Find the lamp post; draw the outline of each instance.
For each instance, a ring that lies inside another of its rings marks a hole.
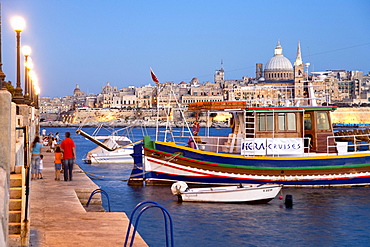
[[[24,103],[29,105],[30,103],[30,93],[31,89],[29,84],[28,73],[30,65],[29,63],[32,63],[31,58],[29,58],[29,56],[31,53],[31,48],[28,46],[23,46],[22,48],[22,52],[25,58],[25,65],[24,84],[25,91],[24,96]]]
[[[38,79],[36,73],[32,70],[30,70],[28,74],[29,79],[30,93],[30,105],[34,105],[35,103],[35,84],[36,84]]]
[[[24,98],[22,93],[20,73],[20,34],[25,26],[25,20],[21,17],[14,17],[12,20],[12,25],[16,33],[16,40],[17,66],[16,86],[14,93],[13,101],[18,104],[20,104],[24,103]]]

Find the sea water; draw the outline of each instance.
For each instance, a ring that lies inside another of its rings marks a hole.
[[[370,246],[370,188],[365,187],[351,188],[282,188],[283,195],[293,195],[293,208],[285,208],[284,201],[277,198],[266,204],[255,205],[224,203],[194,203],[188,202],[178,203],[176,196],[171,195],[170,186],[128,186],[127,182],[133,165],[121,164],[83,164],[82,159],[85,154],[97,145],[76,134],[74,128],[47,128],[47,133],[59,132],[62,139],[66,131],[70,131],[77,147],[77,162],[86,173],[94,178],[95,183],[108,193],[112,212],[125,212],[129,217],[133,209],[138,203],[148,200],[156,201],[168,210],[173,220],[175,246],[203,246],[300,246]],[[151,209],[144,213],[139,223],[138,231],[149,246],[165,246],[165,236],[163,216],[158,209]],[[144,134],[154,135],[155,129],[144,131],[140,129],[132,129],[132,141],[140,140]],[[108,210],[106,198],[102,195],[104,208]],[[214,132],[225,133],[224,129],[213,129]],[[122,229],[122,238],[126,237],[126,229]],[[95,129],[82,129],[91,134]]]

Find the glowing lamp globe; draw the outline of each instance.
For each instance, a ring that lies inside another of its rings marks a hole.
[[[18,17],[14,17],[11,21],[13,29],[17,32],[22,32],[25,27],[26,23],[24,19],[24,18],[17,16]]]

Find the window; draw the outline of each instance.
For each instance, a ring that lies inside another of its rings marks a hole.
[[[278,126],[279,130],[286,131],[286,130],[291,131],[295,131],[296,129],[296,120],[295,113],[278,113]]]
[[[304,129],[307,130],[311,130],[312,128],[311,114],[309,113],[305,113],[304,116]]]
[[[272,131],[273,129],[273,114],[271,113],[259,113],[257,119],[258,117],[258,130],[261,131]]]
[[[328,116],[326,112],[318,112],[317,115],[317,126],[318,130],[330,130],[329,122],[328,120]]]

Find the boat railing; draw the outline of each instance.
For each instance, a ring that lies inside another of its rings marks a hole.
[[[370,151],[370,129],[364,130],[352,130],[354,131],[341,130],[334,133],[334,136],[327,136],[327,153],[331,149],[336,148],[338,154],[350,152]]]
[[[241,154],[242,144],[245,140],[245,138],[241,137],[219,136],[194,136],[193,140],[195,141],[195,148],[199,150],[213,152],[218,153],[222,153]],[[310,151],[310,143],[311,139],[308,137],[304,137],[304,154],[308,154]],[[179,145],[190,146],[189,143],[183,142],[175,142]],[[254,153],[250,153],[244,156],[261,156]],[[281,154],[273,154],[269,156],[281,156]]]

